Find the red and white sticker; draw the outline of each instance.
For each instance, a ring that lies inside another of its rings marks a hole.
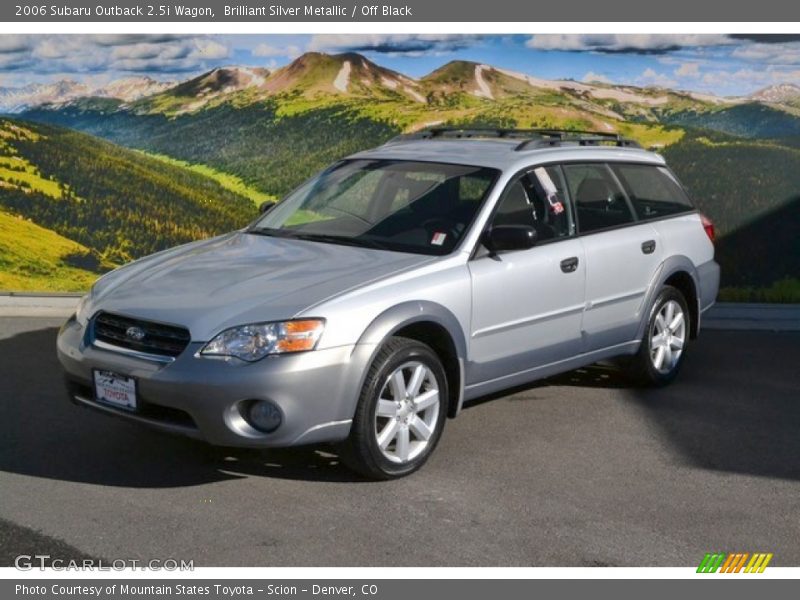
[[[443,232],[435,232],[432,237],[431,242],[432,245],[441,246],[445,243],[447,234]]]

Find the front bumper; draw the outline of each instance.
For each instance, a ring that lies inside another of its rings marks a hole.
[[[343,440],[347,437],[355,410],[363,375],[375,346],[362,344],[266,358],[254,363],[232,360],[195,357],[204,344],[193,342],[173,362],[157,362],[86,344],[85,328],[72,318],[62,327],[57,340],[58,357],[64,369],[70,396],[75,402],[163,430],[205,440],[214,445],[252,447],[278,447]],[[140,410],[134,413],[95,402],[92,369],[110,370],[136,379]],[[268,435],[253,429],[241,417],[238,405],[247,400],[269,400],[279,407],[283,417],[282,426]]]

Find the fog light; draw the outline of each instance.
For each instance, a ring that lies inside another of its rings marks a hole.
[[[260,431],[266,433],[270,433],[276,430],[282,424],[282,415],[279,409],[272,402],[261,400],[252,400],[245,408],[243,416],[251,426]]]

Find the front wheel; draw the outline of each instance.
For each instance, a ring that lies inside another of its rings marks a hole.
[[[655,299],[651,307],[648,323],[638,352],[631,361],[630,368],[631,375],[641,383],[648,385],[662,386],[671,382],[677,375],[683,362],[689,339],[690,325],[689,321],[690,315],[685,298],[679,290],[671,286],[664,286]]]
[[[448,396],[447,378],[440,360],[430,347],[417,341],[400,337],[393,337],[386,342],[373,361],[363,386],[354,418],[350,436],[343,449],[342,460],[352,469],[368,477],[376,479],[390,479],[407,475],[421,467],[433,451],[441,435],[446,417],[446,403]]]

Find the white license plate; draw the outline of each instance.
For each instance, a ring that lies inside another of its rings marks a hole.
[[[121,375],[113,372],[96,370],[93,373],[94,377],[95,395],[97,401],[130,410],[137,410],[136,383],[133,378]]]

